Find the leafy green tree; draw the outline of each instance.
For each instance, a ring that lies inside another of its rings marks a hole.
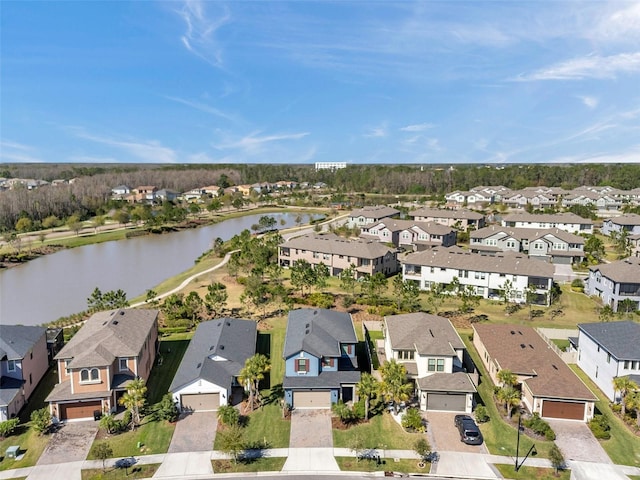
[[[105,217],[100,215],[95,217],[94,218],[91,223],[94,228],[94,233],[96,233],[97,235],[98,229],[98,228],[105,225],[106,221]]]
[[[293,287],[299,290],[304,297],[306,288],[310,289],[315,283],[315,273],[313,268],[308,261],[301,259],[295,261],[291,267],[291,276],[290,280]]]
[[[120,405],[124,406],[131,412],[132,418],[131,428],[133,429],[140,424],[141,418],[141,412],[146,403],[146,399],[147,387],[143,378],[137,378],[130,382],[125,393],[123,395],[119,400]]]
[[[325,264],[321,262],[321,263],[315,265],[314,270],[314,285],[318,291],[322,291],[327,288],[328,280],[330,276],[329,268]]]
[[[638,311],[638,302],[630,299],[625,299],[618,302],[617,308],[618,314],[623,315],[628,315],[634,312]]]
[[[83,225],[78,215],[72,215],[67,219],[66,223],[67,227],[71,230],[75,232],[77,236],[79,235],[79,231],[83,228]]]
[[[129,304],[124,291],[120,289],[116,291],[108,291],[103,293],[97,286],[92,293],[87,299],[88,309],[92,312],[122,308],[127,308]]]
[[[202,299],[196,291],[192,291],[184,298],[183,307],[183,312],[184,318],[190,318],[193,327],[201,320],[203,313],[204,307],[204,303]]]
[[[157,308],[159,304],[159,299],[157,299],[158,293],[152,289],[150,289],[146,291],[145,303],[149,304],[155,308]]]
[[[407,381],[407,375],[405,366],[393,360],[388,360],[381,366],[380,371],[382,377],[381,392],[385,399],[393,403],[396,414],[398,411],[399,403],[407,401],[409,399],[413,389],[412,384]]]
[[[349,267],[344,269],[339,273],[339,277],[341,288],[346,291],[352,296],[355,294],[355,289],[357,284],[356,273],[356,267],[353,263]]]
[[[222,311],[225,307],[228,299],[227,286],[219,282],[212,282],[207,288],[207,292],[205,296],[205,304],[208,311],[214,318],[218,316],[218,313]]]
[[[387,280],[384,274],[380,272],[376,272],[375,274],[365,276],[362,283],[362,288],[370,304],[377,304],[383,291],[387,288]]]
[[[247,278],[245,288],[240,297],[241,302],[244,304],[248,303],[254,307],[259,313],[261,320],[266,316],[266,309],[271,300],[269,289],[258,275],[252,274]]]
[[[158,418],[165,421],[172,422],[176,421],[179,415],[178,409],[174,401],[173,397],[171,393],[166,393],[162,398],[161,402],[159,403],[158,408],[156,413]]]
[[[261,216],[259,219],[258,223],[261,231],[268,231],[274,229],[277,224],[277,222],[275,218],[271,216]]]
[[[130,220],[130,216],[128,212],[124,210],[119,210],[114,213],[112,217],[115,221],[121,225],[126,225]]]
[[[554,470],[556,475],[560,469],[564,468],[565,462],[564,456],[558,446],[554,443],[549,451],[549,459]]]
[[[234,463],[236,463],[240,455],[244,450],[244,446],[245,442],[244,437],[244,429],[239,425],[231,425],[217,433],[218,441],[221,450],[232,457]]]
[[[219,198],[215,198],[211,200],[211,201],[207,206],[207,210],[209,211],[218,212],[222,207],[222,203],[220,199]]]
[[[113,456],[113,451],[109,443],[105,441],[101,442],[97,442],[92,446],[92,452],[93,456],[99,460],[102,460],[102,467],[104,473],[106,470],[105,460]]]
[[[219,407],[217,414],[218,420],[223,424],[229,426],[239,425],[240,419],[240,415],[237,409],[233,405],[227,404]]]
[[[52,215],[48,216],[42,220],[42,227],[46,229],[50,229],[59,226],[60,222],[60,220],[55,215]]]
[[[160,308],[165,317],[168,321],[174,321],[179,320],[185,318],[183,314],[184,312],[183,304],[184,294],[180,293],[175,293],[165,297],[165,298]]]
[[[48,408],[45,407],[40,409],[33,411],[30,416],[31,423],[31,427],[40,435],[48,431],[52,418]]]
[[[513,387],[517,385],[517,376],[509,369],[505,369],[498,370],[497,377],[498,381],[500,381],[503,387]]]
[[[431,452],[431,447],[428,441],[422,436],[414,443],[414,448],[413,448],[415,452],[419,457],[422,461],[426,460],[429,456]]]
[[[506,411],[509,418],[511,418],[513,409],[515,406],[519,405],[521,397],[521,392],[515,388],[511,386],[507,386],[499,389],[496,395],[499,401],[504,402]]]
[[[19,425],[20,419],[16,417],[16,418],[9,419],[5,421],[0,422],[0,437],[5,438],[13,434],[18,425]]]
[[[505,281],[499,290],[499,294],[504,304],[508,304],[514,296],[515,290],[513,284],[511,280],[505,280]]]
[[[244,366],[239,373],[239,380],[249,392],[248,405],[249,410],[252,411],[261,404],[261,398],[259,388],[260,381],[262,381],[265,377],[266,373],[270,371],[271,367],[269,359],[264,354],[255,354],[255,355],[247,359]]]
[[[33,229],[33,223],[31,219],[27,217],[22,217],[17,220],[17,221],[15,225],[15,228],[18,232],[23,233],[30,231]]]
[[[610,305],[604,305],[599,309],[599,313],[598,313],[600,321],[606,322],[611,321],[611,320],[614,316],[615,313]]]
[[[371,401],[379,395],[381,387],[380,382],[369,373],[363,372],[359,381],[356,385],[356,392],[359,398],[364,398],[365,410],[365,420],[368,420]]]
[[[601,239],[596,236],[597,235],[592,234],[585,239],[584,252],[597,262],[601,262],[605,254],[605,248],[603,243]]]
[[[435,314],[437,315],[448,293],[448,289],[444,284],[440,283],[432,283],[429,292],[427,299],[429,306],[433,308]]]

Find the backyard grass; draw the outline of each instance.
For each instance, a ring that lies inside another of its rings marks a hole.
[[[515,456],[517,440],[517,427],[512,426],[505,422],[493,399],[493,384],[467,334],[461,336],[474,363],[479,370],[481,377],[480,385],[478,387],[478,392],[486,408],[490,418],[488,422],[479,424],[487,447],[491,454]],[[519,453],[525,454],[534,443],[539,457],[548,459],[549,451],[554,442],[531,438],[521,433]]]
[[[23,424],[18,427],[15,434],[6,438],[0,442],[0,471],[25,467],[34,466],[45,448],[49,440],[49,436],[45,435],[40,436],[33,430],[29,428],[29,424]],[[3,457],[8,446],[20,445],[20,452],[21,458],[16,460]]]
[[[148,389],[148,404],[153,405],[159,402],[168,391],[169,387],[189,344],[189,339],[193,333],[188,334],[174,334],[160,339],[159,352],[155,364],[152,369],[147,385]],[[160,364],[160,357],[162,363]]]
[[[127,469],[119,468],[109,468],[104,473],[102,469],[88,469],[80,471],[82,480],[117,480],[151,478],[159,468],[160,464],[146,464],[144,465],[137,465]]]
[[[551,339],[551,341],[563,351],[566,351],[569,347],[570,343],[568,339]]]
[[[107,437],[97,441],[101,442],[106,441],[113,450],[112,458],[166,453],[168,448],[176,425],[165,421],[154,421],[147,417],[137,429],[123,433]],[[93,460],[97,459],[93,454],[92,450],[86,459]],[[142,445],[140,449],[137,446],[139,442]]]
[[[19,414],[20,420],[22,423],[26,423],[30,421],[30,414],[34,411],[49,405],[45,402],[45,398],[50,394],[58,380],[57,363],[55,365],[49,368],[31,395],[28,402],[22,409]]]
[[[640,467],[640,437],[633,434],[623,422],[612,411],[609,405],[609,400],[582,370],[576,365],[569,365],[573,370],[599,399],[596,403],[596,409],[601,413],[607,417],[610,427],[611,438],[608,440],[601,440],[600,443],[613,462],[616,464]]]
[[[375,460],[362,460],[358,461],[355,457],[335,457],[339,467],[343,471],[374,472],[380,472],[391,471],[405,473],[413,473],[428,474],[432,465],[427,462],[424,468],[418,468],[418,459],[400,459],[397,462],[392,458],[381,459],[382,462],[379,466]]]
[[[498,469],[503,478],[509,479],[526,480],[569,480],[571,476],[571,470],[560,470],[556,476],[555,470],[551,468],[546,468],[523,466],[516,473],[514,466],[509,464],[495,464],[494,466]]]
[[[214,473],[218,474],[223,473],[238,473],[261,472],[281,472],[287,457],[261,457],[263,458],[239,460],[236,464],[230,460],[212,460],[212,465]]]
[[[392,417],[388,412],[384,412],[369,419],[368,423],[362,423],[344,430],[334,429],[333,434],[334,448],[351,448],[357,440],[362,442],[364,448],[377,448],[407,450],[413,450],[414,443],[420,438],[424,438],[424,434],[416,433],[407,433]]]

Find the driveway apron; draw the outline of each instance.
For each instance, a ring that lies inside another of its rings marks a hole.
[[[161,478],[166,477],[181,478],[185,479],[214,474],[211,462],[211,452],[183,452],[181,453],[168,453],[161,465],[153,476],[153,478]]]
[[[461,441],[459,432],[454,423],[454,416],[460,412],[437,412],[430,411],[422,413],[428,422],[427,429],[429,439],[432,443],[431,446],[433,451],[450,451],[474,453],[488,453],[485,443],[478,445],[468,445]]]
[[[433,465],[430,473],[446,476],[457,477],[484,478],[501,478],[486,461],[484,455],[462,452],[451,452],[439,451],[439,457],[438,462]]]
[[[282,471],[339,471],[338,465],[333,455],[333,445],[331,421],[331,411],[327,409],[302,409],[293,411],[291,416],[290,445],[289,454]]]
[[[170,453],[212,451],[217,429],[217,412],[213,411],[211,412],[194,412],[181,415],[177,423],[168,451]]]
[[[591,432],[587,424],[576,421],[546,419],[556,434],[556,438],[555,442],[561,450],[566,460],[602,463],[607,464],[612,464],[611,460],[600,444],[595,438]]]
[[[98,430],[98,424],[94,421],[84,422],[70,422],[62,425],[56,433],[52,434],[48,444],[37,463],[37,466],[79,461],[84,461],[88,454]]]

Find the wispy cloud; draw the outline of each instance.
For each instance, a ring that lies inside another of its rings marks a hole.
[[[599,103],[599,99],[593,96],[582,96],[578,95],[578,97],[582,102],[584,105],[591,109],[593,109],[597,107]]]
[[[104,145],[116,148],[137,160],[154,163],[175,163],[178,159],[177,153],[173,149],[161,145],[160,142],[154,140],[150,141],[127,140],[123,140],[92,134],[76,127],[71,127],[67,129],[77,137]]]
[[[309,135],[309,132],[290,133],[286,134],[260,135],[260,130],[252,133],[237,140],[236,140],[213,145],[214,148],[223,150],[228,149],[239,149],[249,153],[254,153],[261,150],[264,145],[276,142],[295,140],[301,139]]]
[[[422,132],[429,129],[433,128],[435,125],[430,123],[423,123],[419,124],[415,124],[409,125],[402,127],[398,130],[408,132]]]
[[[189,100],[184,99],[179,97],[163,96],[168,100],[176,102],[190,107],[201,111],[235,123],[239,123],[240,119],[235,115],[226,113],[221,110],[206,104]]]
[[[388,129],[386,124],[381,124],[381,125],[369,128],[363,135],[366,138],[382,138],[387,137],[388,133]]]
[[[614,163],[640,163],[640,145],[635,145],[625,151],[614,153],[600,153],[558,157],[547,160],[552,163],[580,163],[591,164]]]
[[[521,74],[513,80],[520,81],[563,80],[579,80],[587,78],[610,79],[616,78],[618,74],[636,72],[640,71],[640,52],[633,53],[622,53],[609,56],[591,55],[564,61],[528,74]]]
[[[219,68],[223,68],[223,50],[219,42],[216,37],[216,32],[231,20],[231,15],[227,6],[216,2],[205,2],[201,0],[186,0],[181,9],[176,12],[184,20],[187,29],[180,39],[182,43],[188,51],[215,67]],[[212,5],[220,7],[221,12],[217,17],[209,16],[205,8]]]
[[[39,163],[45,161],[39,157],[36,150],[31,146],[8,140],[2,140],[0,143],[0,161],[8,163]]]

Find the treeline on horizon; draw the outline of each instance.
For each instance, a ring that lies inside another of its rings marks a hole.
[[[323,182],[337,193],[375,193],[389,195],[412,195],[436,198],[455,190],[467,190],[478,185],[501,185],[513,189],[542,185],[570,189],[583,185],[609,185],[615,188],[628,190],[640,187],[640,164],[516,165],[352,165],[334,172],[327,170],[316,171],[314,165],[260,164],[213,165],[87,164],[0,164],[0,178],[29,178],[51,181],[55,179],[76,179],[73,184],[64,184],[53,187],[47,186],[29,191],[24,187],[0,192],[0,230],[12,230],[20,217],[27,216],[37,222],[51,215],[62,218],[74,215],[84,218],[101,213],[110,200],[112,188],[124,184],[134,188],[141,185],[153,185],[181,192],[200,186],[246,184],[284,180],[309,183]]]

